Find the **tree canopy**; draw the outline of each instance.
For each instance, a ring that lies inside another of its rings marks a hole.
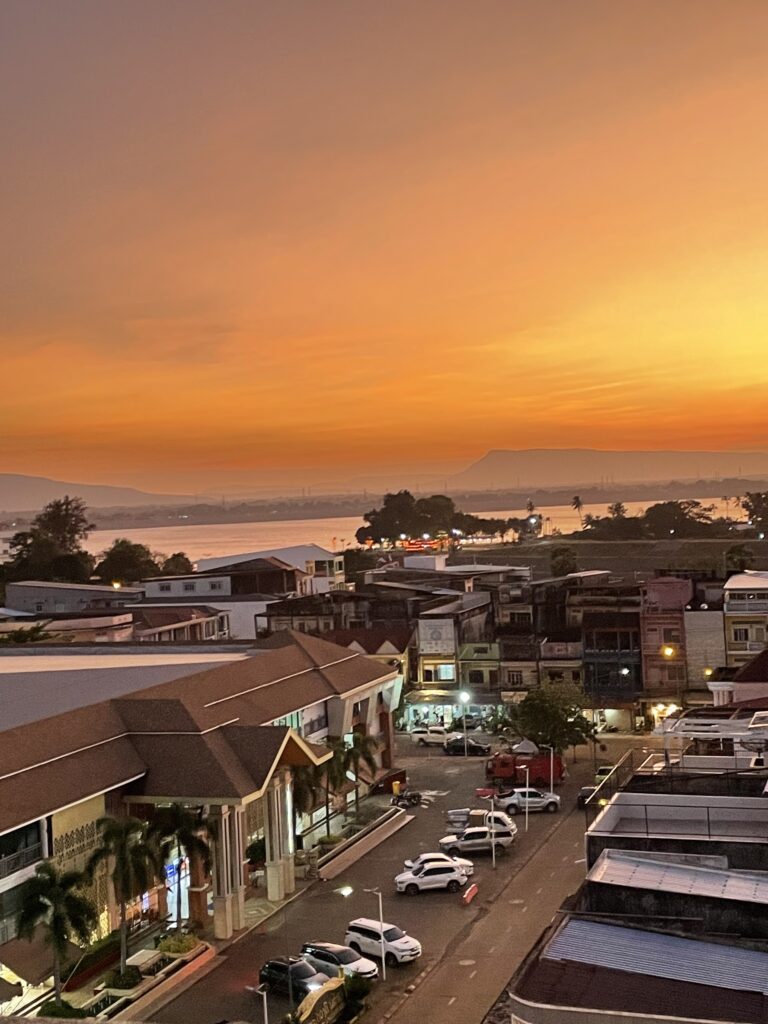
[[[629,516],[625,505],[620,501],[608,506],[607,515],[602,517],[588,514],[584,518],[584,527],[591,537],[607,540],[652,539],[693,539],[705,537],[727,536],[732,530],[731,520],[724,518],[713,518],[714,507],[692,499],[660,502],[652,505],[639,515]]]
[[[464,535],[499,535],[502,539],[509,533],[538,535],[541,523],[540,516],[532,514],[525,519],[483,518],[460,511],[452,499],[444,494],[416,499],[410,491],[404,490],[396,493],[389,493],[384,496],[382,506],[365,512],[362,517],[368,525],[361,527],[356,533],[357,543],[395,543],[400,539],[431,538],[446,536],[454,539]]]
[[[100,579],[107,583],[113,582],[123,584],[135,583],[147,577],[157,576],[161,574],[161,568],[156,558],[146,545],[135,543],[125,538],[119,538],[103,553],[101,561],[97,564],[95,572]]]
[[[28,530],[20,531],[13,535],[9,543],[11,558],[4,570],[5,578],[10,581],[34,579],[68,582],[87,582],[93,569],[94,559],[81,547],[94,527],[89,521],[86,506],[82,499],[66,495],[47,504],[33,519]]]
[[[569,683],[553,683],[531,690],[522,702],[511,709],[513,725],[520,734],[538,745],[551,745],[560,753],[569,746],[584,743],[594,736],[594,725],[583,715],[584,693],[579,687]]]

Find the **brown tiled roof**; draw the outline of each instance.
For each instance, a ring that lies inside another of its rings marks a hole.
[[[735,674],[733,678],[733,682],[748,683],[768,683],[768,647],[755,656],[753,659],[741,667]]]
[[[147,607],[139,605],[125,610],[132,612],[134,622],[139,629],[155,629],[187,622],[206,619],[218,616],[220,612],[216,609],[205,606],[191,606],[187,605],[167,607]]]
[[[348,648],[353,643],[359,644],[368,655],[376,654],[386,642],[391,643],[398,652],[405,652],[409,645],[414,632],[412,628],[405,626],[393,625],[368,628],[342,629],[329,631],[323,634],[325,640]]]
[[[0,833],[141,776],[135,790],[152,797],[200,797],[236,799],[260,791],[289,732],[266,723],[335,695],[349,694],[393,675],[368,658],[314,637],[291,632],[285,645],[246,659],[21,726],[0,733]],[[293,734],[297,757],[323,760],[328,752],[311,746]]]

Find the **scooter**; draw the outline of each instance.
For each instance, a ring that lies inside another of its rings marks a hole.
[[[404,808],[420,806],[422,802],[422,796],[419,791],[409,790],[404,790],[397,795],[393,795],[390,802],[392,806]]]

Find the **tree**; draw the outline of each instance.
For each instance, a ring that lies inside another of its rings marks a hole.
[[[324,792],[324,786],[322,766],[310,765],[296,766],[291,769],[292,783],[293,830],[297,840],[297,846],[301,846],[298,825],[300,815],[309,814],[314,810],[320,794]]]
[[[80,498],[66,495],[62,498],[54,500],[47,504],[32,521],[32,531],[50,539],[61,553],[75,553],[81,550],[80,542],[86,540],[90,533],[95,527],[89,520],[86,503]]]
[[[584,525],[583,512],[583,503],[581,497],[578,495],[574,495],[571,502],[571,507],[578,513],[581,528],[583,529]]]
[[[125,974],[127,957],[127,902],[135,896],[149,889],[155,879],[163,875],[163,858],[158,844],[149,837],[146,824],[135,818],[102,817],[96,822],[100,833],[100,842],[89,858],[86,869],[88,876],[92,878],[98,866],[105,861],[109,866],[111,879],[119,905],[120,921],[120,971]]]
[[[36,867],[35,875],[25,883],[21,895],[21,906],[17,920],[18,937],[31,941],[38,927],[43,927],[45,934],[45,942],[52,948],[55,1003],[59,1006],[63,1006],[62,997],[61,967],[67,951],[67,944],[75,939],[84,945],[88,942],[98,919],[96,911],[91,903],[79,890],[85,881],[83,875],[75,871],[62,872],[50,861],[44,861]]]
[[[177,552],[172,554],[162,562],[161,571],[161,575],[165,576],[184,575],[188,575],[194,571],[194,567],[187,555],[183,552]]]
[[[355,811],[359,813],[359,790],[360,768],[364,764],[374,777],[378,767],[374,754],[377,748],[377,743],[372,737],[354,730],[351,743],[346,745],[344,757],[344,770],[352,772],[355,782]]]
[[[347,781],[346,766],[345,768],[347,747],[342,739],[329,737],[325,742],[332,753],[332,757],[322,765],[325,796],[326,822],[326,834],[331,835],[331,812],[332,794],[341,791]]]
[[[736,544],[727,549],[725,555],[726,569],[733,570],[740,573],[753,567],[755,559],[754,550],[743,544]]]
[[[645,511],[643,521],[646,532],[653,538],[662,539],[674,536],[686,538],[706,536],[712,532],[712,516],[713,506],[703,506],[700,502],[693,500],[657,502]]]
[[[0,634],[0,646],[5,645],[10,646],[31,643],[38,643],[46,640],[50,641],[56,639],[56,635],[46,631],[46,624],[41,621],[29,627],[22,627]]]
[[[570,683],[553,683],[531,690],[523,701],[511,709],[514,725],[520,734],[538,745],[551,745],[560,753],[569,746],[585,742],[594,735],[594,725],[583,715],[584,695],[580,688]]]
[[[623,502],[617,501],[617,502],[610,504],[607,509],[609,517],[613,519],[624,519],[627,515],[627,509]]]
[[[121,584],[135,583],[145,578],[160,575],[160,569],[150,549],[145,545],[132,542],[125,538],[118,538],[102,555],[102,559],[96,567],[96,573],[103,582],[117,582]]]
[[[209,875],[212,864],[212,852],[210,844],[201,833],[214,834],[213,823],[204,817],[200,811],[192,810],[179,803],[172,803],[169,807],[160,807],[148,831],[148,841],[158,845],[164,863],[168,861],[174,848],[178,849],[179,855],[176,866],[177,887],[176,898],[176,920],[179,930],[182,922],[182,901],[181,872],[182,862],[185,857],[189,864],[194,857],[202,863],[204,873]]]
[[[753,526],[759,531],[764,531],[768,526],[768,492],[747,492],[743,498],[737,498],[736,500],[747,513],[749,519]]]
[[[573,547],[567,546],[556,546],[551,549],[550,556],[550,566],[552,575],[556,577],[560,576],[564,576],[578,571],[577,555]]]

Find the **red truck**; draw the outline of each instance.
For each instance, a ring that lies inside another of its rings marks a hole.
[[[549,754],[524,755],[507,753],[499,753],[486,760],[486,778],[495,784],[508,783],[512,786],[523,786],[527,784],[534,786],[550,786],[550,773],[552,772],[555,786],[563,780],[565,773],[565,768],[561,757],[555,753],[552,763]],[[526,768],[528,768],[528,778],[526,779]]]

